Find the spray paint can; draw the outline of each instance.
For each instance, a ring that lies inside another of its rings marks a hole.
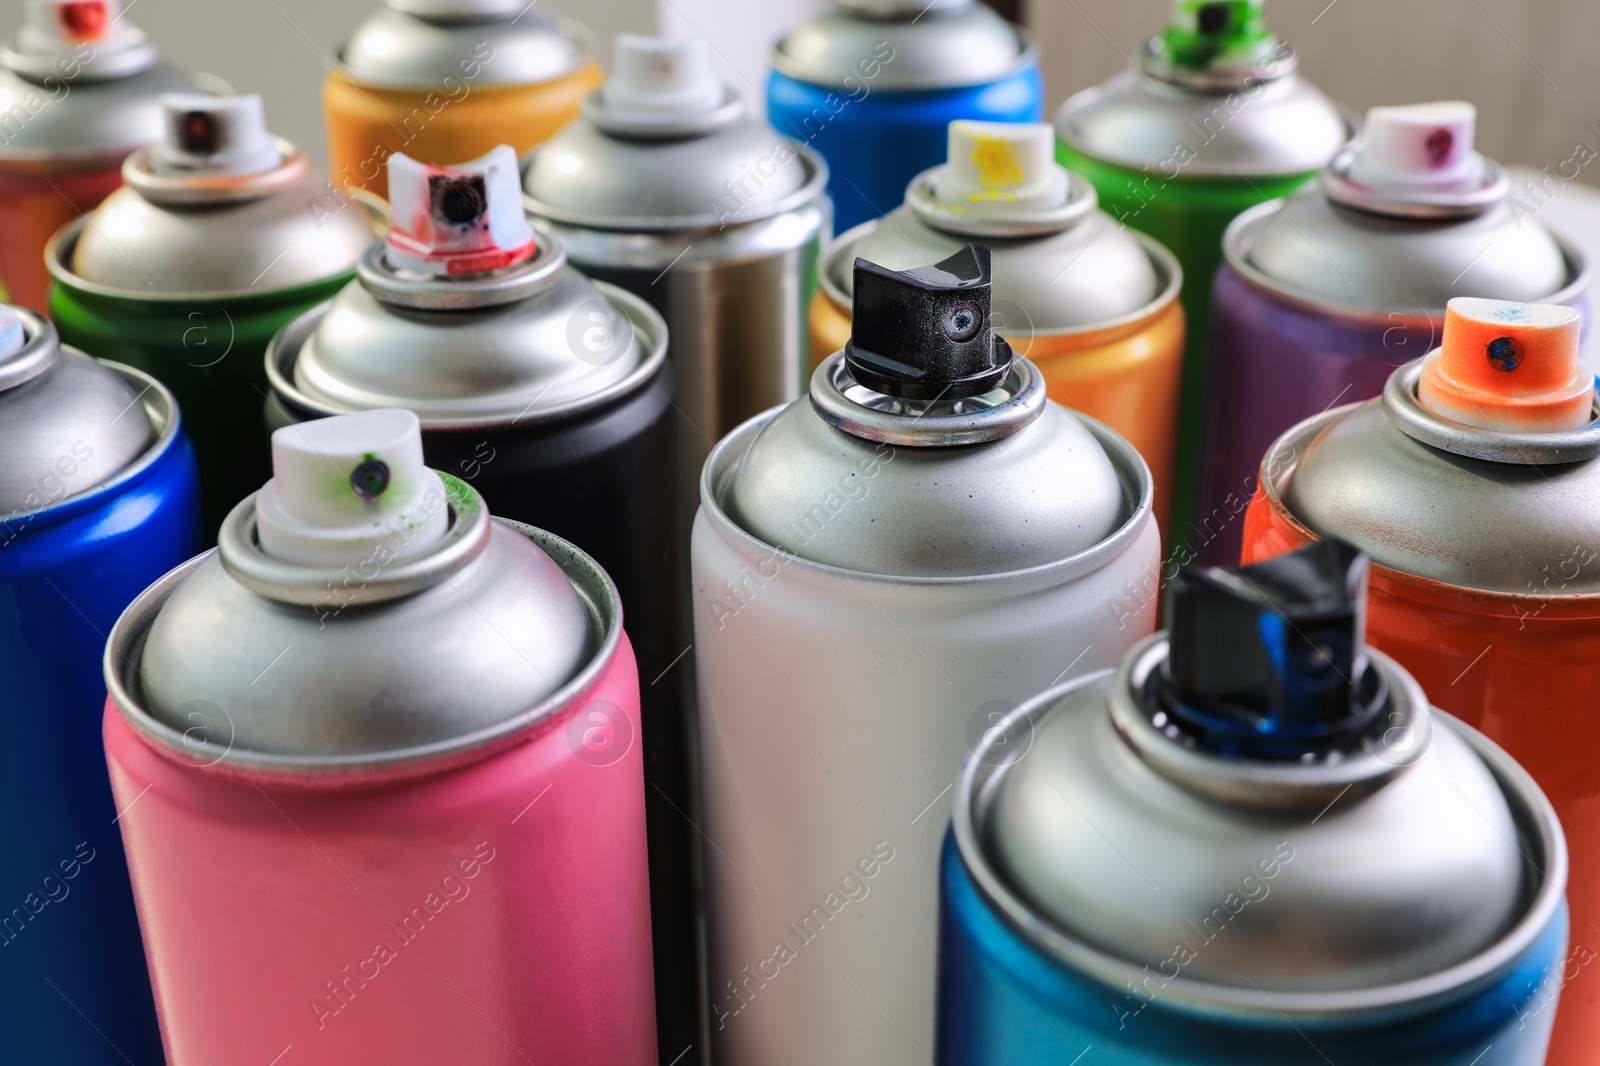
[[[1371,109],[1357,143],[1340,152],[1317,185],[1245,213],[1229,227],[1213,297],[1211,365],[1206,416],[1208,468],[1192,530],[1202,561],[1237,561],[1242,535],[1241,517],[1252,495],[1261,457],[1285,429],[1334,405],[1377,397],[1394,368],[1434,348],[1449,299],[1457,295],[1579,304],[1588,285],[1590,268],[1579,250],[1516,211],[1506,170],[1472,151],[1475,110],[1469,103],[1448,102]]]
[[[305,1063],[600,1062],[641,1065],[655,1062],[641,765],[638,744],[638,678],[614,586],[595,562],[569,542],[530,527],[491,518],[481,496],[463,481],[425,468],[417,416],[386,408],[284,428],[273,435],[274,478],[230,513],[215,550],[196,557],[152,585],[117,621],[106,656],[105,745],[171,1066],[288,1056]],[[236,901],[228,923],[195,921],[219,900]]]
[[[161,93],[198,91],[187,77],[159,62],[155,46],[122,16],[122,0],[28,0],[23,28],[0,52],[0,287],[0,297],[42,313],[46,310],[49,276],[44,266],[44,249],[54,231],[91,209],[122,183],[122,161],[133,150],[161,139],[162,121],[157,99]]]
[[[533,155],[524,180],[525,206],[566,247],[570,262],[592,277],[618,285],[649,301],[666,319],[671,339],[669,355],[679,376],[677,406],[696,430],[684,435],[692,480],[715,442],[750,416],[798,397],[807,378],[803,317],[814,287],[820,240],[828,228],[827,169],[819,156],[748,116],[741,96],[712,75],[704,42],[620,35],[610,81],[585,101],[583,117]]]
[[[69,1061],[94,1066],[161,1066],[161,1050],[135,913],[96,727],[106,694],[98,666],[110,626],[143,587],[200,547],[199,503],[194,457],[170,391],[135,369],[97,362],[60,344],[46,320],[27,310],[0,308],[0,672],[7,693],[0,707],[0,855],[0,997],[6,1006],[0,1053],[3,1062]]]
[[[1338,109],[1318,90],[1296,75],[1295,52],[1268,31],[1262,17],[1263,0],[1174,0],[1172,23],[1139,51],[1138,66],[1067,99],[1056,116],[1062,162],[1095,185],[1104,208],[1121,222],[1156,237],[1176,254],[1188,283],[1182,298],[1188,325],[1178,428],[1177,464],[1167,536],[1171,548],[1189,544],[1200,474],[1209,331],[1210,283],[1221,260],[1225,227],[1245,208],[1292,193],[1328,163],[1350,132]]]
[[[912,177],[943,162],[948,122],[963,118],[1004,122],[1037,122],[1043,117],[1043,87],[1035,44],[1027,32],[975,0],[835,0],[831,9],[795,28],[773,47],[767,93],[767,118],[778,131],[820,151],[831,171],[827,190],[834,204],[836,225],[841,231],[882,216],[899,204]]]
[[[1264,559],[1324,535],[1356,543],[1373,558],[1369,632],[1373,645],[1394,657],[1421,681],[1437,704],[1502,744],[1539,782],[1563,820],[1572,857],[1573,953],[1552,965],[1545,982],[1564,990],[1549,1062],[1561,1066],[1591,1062],[1600,1048],[1600,1010],[1592,968],[1600,914],[1600,831],[1591,814],[1596,788],[1591,762],[1594,696],[1600,689],[1600,598],[1594,544],[1600,483],[1600,423],[1593,417],[1595,381],[1578,359],[1579,313],[1570,307],[1456,298],[1448,306],[1440,348],[1392,374],[1381,398],[1341,408],[1300,423],[1281,436],[1263,462],[1260,487],[1246,515],[1244,560]]]
[[[809,398],[752,420],[721,442],[706,466],[692,552],[706,838],[707,907],[714,1061],[918,1063],[932,1052],[937,840],[962,752],[1020,699],[1056,678],[1107,666],[1152,629],[1156,606],[1147,598],[1116,606],[1126,587],[1153,574],[1159,550],[1147,467],[1114,431],[1049,402],[1039,370],[991,332],[990,253],[970,244],[949,259],[905,274],[857,260],[852,343],[814,372]]]
[[[901,270],[953,254],[967,240],[980,241],[991,250],[995,285],[995,329],[1042,371],[1050,398],[1109,425],[1137,448],[1153,472],[1156,514],[1160,515],[1171,480],[1183,342],[1182,273],[1174,256],[1152,238],[1120,227],[1098,208],[1094,187],[1054,163],[1052,127],[1042,124],[995,124],[962,120],[950,123],[948,163],[919,175],[909,186],[905,204],[883,219],[863,224],[831,243],[821,268],[821,290],[811,307],[812,359],[818,364],[849,341],[852,264],[857,256]]]
[[[290,143],[267,134],[260,96],[200,97],[171,94],[162,98],[167,139],[132,154],[122,168],[126,185],[88,215],[62,228],[46,251],[52,276],[51,311],[64,340],[94,355],[133,365],[166,384],[178,398],[200,459],[204,515],[211,536],[247,486],[269,474],[267,436],[259,417],[266,384],[261,362],[267,343],[283,324],[338,290],[352,276],[355,260],[373,238],[367,215],[311,172],[307,157]]]
[[[1542,1062],[1553,1016],[1539,983],[1546,967],[1560,964],[1567,938],[1566,851],[1555,814],[1536,784],[1500,747],[1430,705],[1422,687],[1392,659],[1361,646],[1366,556],[1332,541],[1245,569],[1185,568],[1173,583],[1169,630],[1135,646],[1116,668],[1055,687],[1020,707],[980,741],[965,768],[942,867],[939,1064],[1064,1064],[1076,1056],[1116,1066],[1295,1066],[1334,1062],[1399,1062],[1443,1066],[1534,1066]]]
[[[357,281],[286,327],[268,350],[269,422],[280,424],[376,407],[401,406],[420,416],[424,451],[430,464],[474,484],[496,512],[583,545],[617,582],[645,682],[642,741],[648,790],[652,896],[663,1015],[663,1035],[700,1045],[694,878],[692,717],[687,704],[690,676],[681,659],[689,643],[686,518],[673,459],[680,429],[663,320],[642,299],[608,285],[593,283],[567,264],[560,243],[548,235],[537,236],[522,212],[516,155],[503,145],[483,159],[449,168],[430,167],[397,154],[388,161],[395,228],[360,259]]]
[[[522,153],[544,142],[578,116],[582,99],[603,81],[590,30],[576,23],[552,17],[520,0],[384,0],[384,6],[368,18],[339,50],[322,90],[331,175],[341,189],[361,188],[384,194],[384,162],[396,151],[435,165],[479,157],[505,141]]]

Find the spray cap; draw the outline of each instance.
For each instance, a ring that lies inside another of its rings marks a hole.
[[[1348,175],[1351,180],[1375,187],[1475,188],[1484,181],[1486,160],[1474,150],[1476,109],[1472,104],[1458,100],[1410,105],[1370,108],[1355,144]]]
[[[835,6],[844,11],[867,18],[888,20],[904,18],[917,18],[924,14],[956,11],[972,7],[976,0],[835,0]]]
[[[613,69],[601,90],[607,109],[627,113],[641,113],[668,118],[689,117],[719,108],[725,101],[725,88],[711,69],[704,41],[698,38],[653,37],[624,33],[616,37]]]
[[[1454,298],[1447,305],[1441,346],[1424,358],[1417,393],[1419,401],[1432,413],[1459,423],[1502,432],[1558,432],[1582,428],[1590,423],[1595,396],[1595,378],[1582,364],[1579,351],[1580,315],[1575,309],[1562,305],[1521,303],[1475,298]]]
[[[1255,65],[1268,60],[1278,43],[1264,23],[1263,0],[1174,0],[1171,19],[1160,39],[1164,53],[1175,67],[1192,70],[1218,67]]]
[[[1363,731],[1384,702],[1378,672],[1370,670],[1363,646],[1367,555],[1342,542],[1324,538],[1297,551],[1244,568],[1184,567],[1173,583],[1170,604],[1169,656],[1164,668],[1154,674],[1148,696],[1205,750],[1256,758],[1295,759],[1331,748]]]
[[[530,5],[524,0],[386,0],[387,6],[392,9],[416,16],[447,21],[502,17],[508,15],[514,15]]]
[[[287,426],[272,433],[273,476],[255,497],[257,528],[262,551],[273,558],[310,567],[372,565],[416,556],[443,538],[449,522],[443,483],[436,473],[424,466],[419,418],[405,409],[379,409]]]
[[[11,306],[0,303],[0,364],[22,350],[26,342],[26,335],[21,318]]]
[[[852,336],[845,349],[847,365],[857,381],[880,393],[901,398],[927,401],[960,399],[985,393],[1004,382],[1014,357],[1010,346],[991,331],[991,253],[987,247],[970,244],[940,263],[898,272],[857,257],[854,266]]]
[[[21,52],[43,55],[69,55],[81,44],[92,44],[96,50],[114,51],[140,44],[142,35],[121,18],[123,5],[120,0],[28,0],[24,24],[16,39]]]
[[[523,212],[518,160],[511,146],[502,144],[477,160],[452,166],[431,166],[399,153],[389,157],[388,171],[391,229],[387,239],[387,257],[395,267],[433,276],[480,274],[523,262],[535,253],[535,235]]]
[[[165,94],[160,98],[166,129],[164,141],[152,147],[149,157],[150,169],[157,174],[169,176],[200,174],[219,176],[261,174],[283,165],[284,154],[266,127],[262,97],[257,94],[223,97],[194,94]]]
[[[1070,174],[1055,161],[1055,134],[1052,125],[955,120],[948,127],[948,162],[934,177],[935,194],[939,202],[953,209],[987,213],[1009,210],[1014,212],[1046,210],[1063,206],[1069,197]]]

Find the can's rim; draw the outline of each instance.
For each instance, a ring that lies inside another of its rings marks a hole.
[[[1014,239],[1058,233],[1073,226],[1095,212],[1098,206],[1098,195],[1093,185],[1079,173],[1068,171],[1068,196],[1060,207],[1023,213],[1009,219],[968,215],[954,210],[939,201],[934,186],[934,180],[949,164],[940,164],[916,175],[907,186],[904,203],[930,228],[949,234],[982,238]]]
[[[1301,422],[1281,434],[1267,450],[1258,468],[1258,484],[1266,505],[1306,543],[1322,538],[1296,516],[1284,500],[1283,493],[1307,447],[1328,427],[1363,406],[1382,403],[1381,399],[1376,398],[1337,407]],[[1385,566],[1374,560],[1369,563],[1370,571],[1377,580],[1395,587],[1429,588],[1453,591],[1477,604],[1504,605],[1507,609],[1506,617],[1519,617],[1515,605],[1527,598],[1521,593],[1474,588],[1419,576]],[[1566,604],[1600,604],[1600,592],[1569,594],[1558,593],[1543,598]]]
[[[1559,821],[1550,803],[1532,779],[1503,749],[1469,726],[1435,708],[1430,711],[1435,727],[1455,731],[1482,760],[1504,793],[1525,846],[1533,847],[1541,863],[1523,854],[1526,873],[1534,886],[1525,895],[1523,915],[1492,946],[1466,961],[1428,976],[1385,986],[1330,992],[1272,991],[1269,998],[1253,987],[1226,985],[1180,976],[1166,982],[1162,997],[1176,1010],[1246,1019],[1255,1023],[1360,1021],[1374,1014],[1410,1016],[1468,996],[1497,980],[1519,963],[1554,919],[1563,904],[1569,860]],[[1008,885],[988,859],[982,844],[982,824],[1002,785],[1009,760],[985,760],[973,754],[962,767],[951,827],[960,857],[983,899],[1013,931],[1050,958],[1115,990],[1138,981],[1146,969],[1078,939],[1033,911]],[[1015,708],[978,746],[1018,736],[1024,719],[1035,730],[1064,696],[1119,675],[1121,668],[1109,668],[1056,686]],[[1381,652],[1367,649],[1375,662],[1395,672],[1400,668]]]
[[[1146,304],[1119,317],[1061,329],[1029,330],[1027,339],[1068,337],[1132,327],[1163,312],[1179,299],[1184,281],[1182,266],[1175,254],[1157,239],[1140,231],[1128,229],[1126,233],[1143,249],[1162,281],[1156,295]],[[839,282],[839,271],[853,248],[884,220],[874,219],[857,225],[841,234],[828,244],[820,257],[818,273],[819,290],[847,319],[851,317],[852,301]],[[1028,356],[1031,345],[1006,337],[1019,356]],[[1003,300],[1006,294],[1000,291],[999,296]]]
[[[1407,322],[1430,322],[1436,326],[1442,325],[1446,308],[1424,308],[1413,304],[1416,314],[1395,309],[1367,309],[1328,302],[1290,287],[1255,266],[1248,258],[1258,231],[1288,202],[1282,197],[1253,206],[1240,214],[1227,227],[1223,240],[1224,262],[1249,284],[1291,305],[1355,323],[1394,326],[1398,318]],[[1585,253],[1556,229],[1546,225],[1546,229],[1559,247],[1567,268],[1568,281],[1561,289],[1539,300],[1548,303],[1571,304],[1588,289],[1595,268]]]
[[[1480,214],[1509,197],[1511,186],[1510,174],[1499,162],[1483,157],[1484,171],[1477,186],[1469,190],[1452,189],[1441,191],[1424,188],[1399,188],[1380,190],[1356,181],[1350,174],[1359,149],[1347,143],[1320,174],[1319,187],[1330,200],[1343,206],[1383,216],[1429,220],[1466,218]]]
[[[1011,63],[980,78],[950,80],[930,73],[924,76],[896,77],[885,68],[874,80],[874,89],[888,93],[967,88],[1004,81],[1037,66],[1039,59],[1038,43],[1032,32],[1025,27],[1007,22],[1016,37],[1017,53]],[[801,84],[830,88],[849,88],[842,74],[830,80],[817,80],[815,71],[806,70],[805,64],[792,60],[784,49],[788,39],[787,34],[772,45],[768,53],[769,65],[774,72]]]
[[[242,772],[315,781],[331,776],[392,778],[433,773],[479,760],[520,742],[525,735],[579,700],[600,678],[615,658],[622,639],[622,612],[616,587],[594,559],[566,539],[525,524],[495,517],[496,521],[538,545],[570,580],[600,640],[588,663],[563,685],[516,716],[464,735],[419,746],[342,756],[298,756],[246,751],[198,738],[194,731],[182,732],[154,718],[136,697],[138,664],[148,632],[158,612],[181,583],[220,549],[212,548],[168,572],[149,587],[123,612],[111,631],[102,664],[109,695],[120,716],[149,744],[181,759],[200,770],[224,774]]]
[[[554,21],[562,31],[576,46],[569,62],[548,77],[532,82],[513,81],[509,82],[482,81],[476,83],[481,89],[502,90],[550,84],[571,76],[598,62],[599,42],[596,33],[584,23],[564,17],[555,17]],[[348,39],[339,44],[328,61],[329,79],[340,79],[355,87],[383,91],[435,91],[440,89],[441,76],[431,75],[382,83],[365,81],[352,74],[343,57],[349,43]],[[487,28],[499,23],[509,23],[516,19],[490,19],[481,24]],[[410,15],[420,21],[430,21],[419,16]]]
[[[668,338],[665,320],[646,300],[610,283],[593,281],[596,290],[627,316],[640,345],[647,353],[629,375],[600,391],[571,402],[540,411],[499,414],[475,418],[441,418],[418,415],[424,429],[428,431],[523,426],[531,429],[567,421],[615,402],[653,383],[667,363]],[[269,386],[269,404],[283,400],[306,417],[325,417],[359,412],[365,408],[327,403],[308,396],[294,384],[294,367],[304,345],[332,304],[331,298],[301,313],[278,331],[269,342],[263,359]]]
[[[548,291],[556,282],[568,263],[565,248],[558,238],[550,234],[536,234],[533,254],[521,262],[485,274],[442,277],[399,271],[388,261],[388,241],[379,240],[368,246],[356,261],[357,282],[382,304],[423,310],[466,310],[495,307],[528,299]]]
[[[1579,429],[1551,432],[1520,432],[1486,429],[1460,423],[1437,414],[1424,407],[1417,394],[1425,356],[1400,367],[1389,376],[1380,398],[1385,414],[1391,423],[1414,440],[1441,450],[1479,460],[1517,465],[1557,465],[1588,460],[1600,455],[1600,398],[1591,394],[1589,423]]]
[[[154,146],[142,146],[129,154],[121,166],[124,183],[153,205],[204,206],[255,200],[290,188],[311,173],[310,161],[303,151],[282,136],[269,135],[282,160],[266,171],[243,175],[170,175],[157,173],[150,165],[150,155]]]
[[[1044,413],[1048,400],[1044,378],[1037,366],[1025,358],[1014,358],[1004,379],[991,391],[1003,394],[993,402],[975,396],[953,404],[930,403],[912,419],[897,411],[870,406],[857,401],[861,390],[871,397],[886,399],[860,383],[853,374],[844,352],[839,350],[821,362],[812,373],[808,393],[809,402],[818,415],[832,427],[863,440],[912,447],[957,446],[1001,439],[1025,428]]]
[[[110,360],[96,359],[99,363],[121,376],[139,393],[134,402],[141,403],[155,433],[155,438],[138,458],[104,482],[34,511],[16,511],[0,516],[0,526],[25,519],[31,527],[36,522],[43,526],[53,525],[88,511],[143,480],[169,455],[182,433],[181,413],[174,396],[159,380],[136,368]],[[21,315],[37,317],[24,308],[14,308]],[[64,350],[79,351],[71,346],[60,345]]]
[[[789,145],[807,167],[807,180],[799,189],[787,196],[762,207],[744,211],[663,216],[602,214],[561,209],[539,200],[524,190],[522,196],[525,212],[561,225],[608,231],[680,231],[719,230],[761,221],[801,209],[822,200],[829,177],[828,166],[822,156],[808,145],[773,131],[778,140]],[[535,157],[546,145],[534,147],[521,158],[519,166],[524,179]]]
[[[1057,560],[1022,569],[981,574],[914,576],[858,571],[812,561],[765,542],[742,528],[727,512],[720,502],[754,436],[790,405],[781,403],[745,421],[719,441],[702,468],[699,481],[700,511],[721,538],[743,554],[769,559],[782,556],[788,568],[827,578],[915,587],[966,588],[992,588],[1007,584],[1044,587],[1069,581],[1100,569],[1130,549],[1152,520],[1153,479],[1143,458],[1124,438],[1096,419],[1076,410],[1070,411],[1105,450],[1122,483],[1126,519],[1115,531],[1091,547]],[[793,403],[810,403],[804,395]]]
[[[190,304],[198,300],[213,301],[236,300],[242,303],[267,304],[282,301],[285,293],[297,293],[351,277],[354,273],[354,266],[324,276],[301,282],[288,289],[259,289],[249,288],[181,293],[164,293],[150,294],[91,282],[76,274],[70,265],[70,258],[83,231],[90,221],[86,213],[62,227],[50,239],[45,248],[45,263],[54,283],[75,291],[106,299],[122,299],[150,304]]]

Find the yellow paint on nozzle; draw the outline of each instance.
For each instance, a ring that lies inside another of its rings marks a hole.
[[[941,205],[957,210],[975,205],[1014,205],[1019,212],[1046,210],[1065,204],[1069,190],[1068,173],[1054,161],[1054,129],[1048,124],[1001,123],[960,120],[950,123],[948,134],[948,161],[934,179],[934,192]]]

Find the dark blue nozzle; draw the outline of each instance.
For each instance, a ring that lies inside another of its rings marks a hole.
[[[1169,608],[1169,656],[1146,693],[1199,747],[1225,754],[1274,759],[1297,759],[1334,749],[1364,732],[1384,702],[1382,680],[1369,664],[1363,647],[1367,555],[1339,541],[1324,539],[1292,553],[1251,566],[1237,568],[1195,567],[1182,569],[1173,584]]]

